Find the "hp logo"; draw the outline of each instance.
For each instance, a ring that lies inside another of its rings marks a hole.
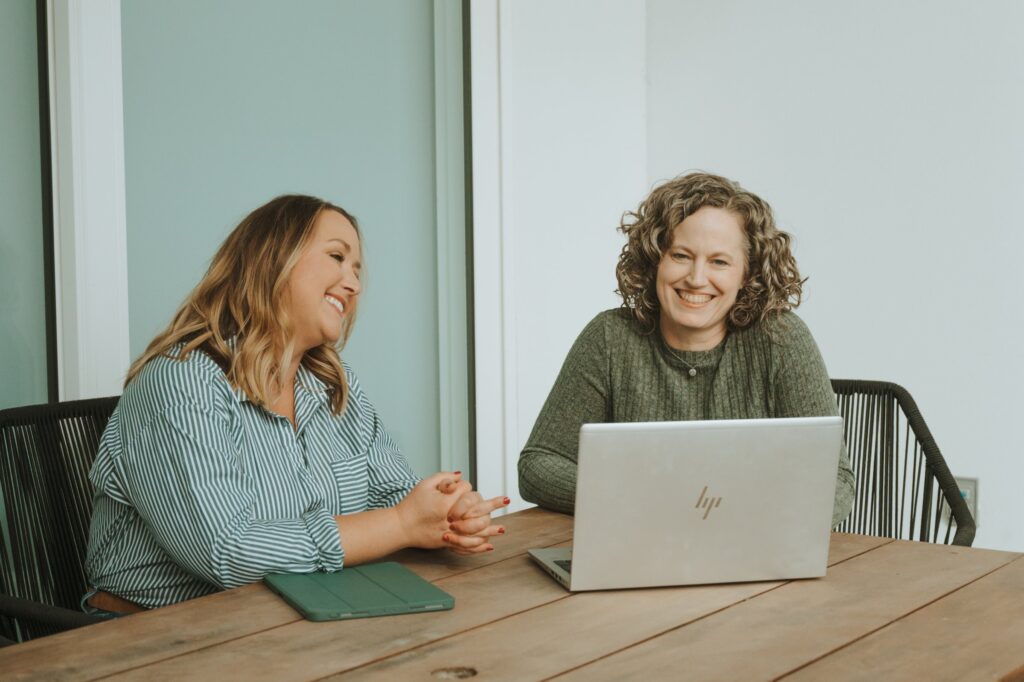
[[[695,507],[699,509],[702,508],[705,510],[702,520],[706,520],[712,508],[716,508],[720,506],[722,499],[721,497],[715,497],[705,496],[709,487],[705,485],[700,494]]]

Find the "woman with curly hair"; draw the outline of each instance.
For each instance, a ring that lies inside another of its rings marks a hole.
[[[776,227],[770,205],[729,179],[705,173],[691,173],[657,186],[635,211],[625,214],[619,229],[627,236],[616,270],[622,307],[599,313],[583,330],[570,351],[518,461],[520,491],[525,499],[554,510],[571,513],[574,507],[579,430],[584,423],[829,416],[839,414],[826,368],[808,328],[791,310],[800,304],[803,283],[790,248],[790,236]],[[852,507],[855,480],[845,451],[839,459],[832,524],[843,522]]]
[[[107,616],[167,605],[262,579],[267,573],[331,571],[374,560],[404,547],[443,548],[464,554],[488,551],[504,527],[492,524],[489,513],[509,503],[507,498],[484,499],[456,472],[441,472],[420,481],[384,428],[370,400],[339,352],[352,331],[362,287],[362,243],[356,219],[342,208],[313,197],[286,194],[250,212],[221,245],[205,275],[170,322],[129,369],[124,393],[106,428],[90,476],[96,492],[85,568],[92,588],[83,598],[83,609]]]

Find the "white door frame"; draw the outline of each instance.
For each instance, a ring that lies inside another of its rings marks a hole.
[[[516,458],[508,455],[517,452],[514,383],[507,378],[515,376],[515,355],[512,351],[511,322],[506,316],[514,310],[513,288],[505,284],[512,281],[511,235],[505,235],[502,193],[501,48],[501,7],[498,0],[476,0],[470,9],[472,121],[473,253],[473,272],[476,442],[476,484],[485,495],[508,495],[517,489]],[[516,494],[512,507],[520,508],[525,505]]]
[[[461,4],[447,0],[434,0],[434,60],[436,223],[437,241],[439,436],[440,469],[448,471],[460,470],[468,472],[470,467],[468,331],[467,285],[464,91],[463,82],[463,29]]]
[[[120,394],[122,381],[129,362],[126,219],[124,153],[120,0],[48,0],[49,70],[54,233],[54,263],[59,399],[63,401]]]

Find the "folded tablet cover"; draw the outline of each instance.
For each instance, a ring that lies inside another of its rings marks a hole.
[[[454,598],[394,561],[346,568],[339,572],[295,573],[278,573],[265,576],[265,583],[308,620],[320,621],[358,618],[449,609],[453,608]]]

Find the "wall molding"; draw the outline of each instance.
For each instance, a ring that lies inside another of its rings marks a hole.
[[[465,150],[462,17],[462,4],[447,0],[434,0],[435,153],[438,311],[439,449],[441,470],[470,472],[470,424],[467,309],[467,279],[465,187]]]
[[[510,462],[507,453],[515,450],[515,444],[509,447],[508,439],[515,437],[515,401],[507,392],[513,386],[506,379],[513,370],[514,353],[506,352],[510,347],[506,311],[511,311],[511,289],[505,286],[510,268],[503,230],[502,171],[501,73],[500,6],[499,0],[475,0],[471,5],[470,21],[471,55],[473,230],[473,270],[476,440],[476,484],[485,496],[500,494],[509,495],[515,488],[515,476],[509,477]],[[521,509],[523,501],[516,499],[512,507]]]
[[[120,0],[49,0],[47,10],[50,45],[50,111],[52,148],[55,279],[58,359],[58,392],[61,401],[120,394],[130,357],[128,319],[127,258]]]

